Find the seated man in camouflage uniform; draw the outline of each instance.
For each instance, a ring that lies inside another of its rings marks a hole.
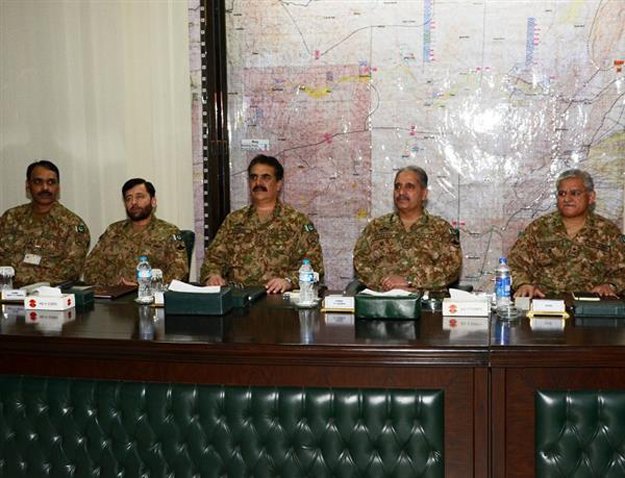
[[[509,258],[515,297],[543,297],[547,294],[556,294],[560,292],[591,291],[603,296],[612,296],[625,290],[625,246],[621,232],[616,225],[592,211],[596,198],[593,179],[587,172],[577,169],[562,172],[556,181],[557,199],[557,211],[538,218],[524,230],[510,251]]]
[[[369,288],[377,290],[406,289],[435,289],[445,287],[459,279],[462,263],[462,254],[457,234],[450,224],[441,218],[430,214],[424,209],[424,203],[427,197],[428,176],[422,168],[410,166],[399,170],[394,179],[394,202],[396,211],[375,219],[368,224],[357,241],[354,250],[354,267],[357,278]]]
[[[32,202],[8,209],[0,218],[0,266],[12,266],[16,272],[14,286],[18,287],[36,282],[45,281],[54,284],[79,279],[90,242],[89,231],[83,220],[58,202],[60,174],[56,165],[49,161],[41,160],[28,165],[26,176],[26,190]]]
[[[128,218],[111,224],[101,236],[96,245],[87,258],[84,276],[85,282],[99,286],[136,285],[136,268],[139,256],[146,255],[151,266],[162,270],[164,282],[167,283],[174,279],[186,280],[189,274],[186,250],[180,230],[174,225],[157,218],[154,213],[157,204],[154,185],[141,178],[134,178],[127,181],[122,188],[122,194]]]
[[[224,285],[231,283],[246,285],[264,285],[268,293],[282,293],[298,286],[298,270],[304,257],[310,259],[313,268],[322,278],[324,273],[322,252],[318,234],[310,220],[305,215],[279,200],[279,195],[282,188],[284,171],[282,166],[275,157],[258,155],[248,165],[248,183],[252,204],[229,214],[206,251],[203,265],[201,269],[201,282],[210,285]]]

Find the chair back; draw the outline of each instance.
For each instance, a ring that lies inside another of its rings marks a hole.
[[[188,264],[189,269],[191,268],[191,264],[193,253],[195,241],[195,232],[191,230],[181,230],[182,239],[185,244],[187,254]]]

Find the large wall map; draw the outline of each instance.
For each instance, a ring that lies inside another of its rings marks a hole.
[[[467,1],[231,0],[226,2],[231,166],[231,196],[233,209],[247,204],[246,163],[259,152],[277,156],[286,167],[284,200],[309,214],[321,235],[329,288],[342,288],[352,277],[351,253],[356,239],[369,219],[392,210],[392,183],[396,169],[412,163],[424,167],[430,176],[429,210],[459,227],[464,256],[463,281],[488,289],[498,256],[506,254],[518,234],[532,219],[554,208],[554,178],[565,168],[581,167],[595,176],[598,198],[597,211],[622,225],[625,170],[625,2],[621,0],[555,1]]]

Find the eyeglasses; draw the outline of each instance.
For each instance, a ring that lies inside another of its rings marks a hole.
[[[574,189],[576,190],[564,191],[566,190],[561,190],[557,191],[557,196],[560,197],[565,197],[568,195],[573,196],[571,197],[577,198],[581,196],[586,193],[586,190],[580,190]]]
[[[254,174],[249,174],[248,179],[251,183],[252,182],[259,180],[262,182],[266,182],[271,181],[274,177],[273,175],[267,174],[260,174],[262,175]]]
[[[50,187],[55,186],[58,184],[58,180],[56,179],[51,178],[46,180],[47,179],[39,178],[35,178],[30,180],[29,181],[30,184],[36,186],[41,186],[45,184]]]

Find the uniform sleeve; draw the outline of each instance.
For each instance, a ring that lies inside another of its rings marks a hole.
[[[5,240],[0,240],[0,264],[3,265],[9,265],[15,268],[17,266],[15,254],[9,247],[10,245],[9,241]],[[8,226],[9,218],[9,213],[5,212],[0,218],[0,239],[5,239],[9,235]]]
[[[225,278],[230,261],[230,257],[229,246],[232,242],[231,238],[232,222],[231,217],[227,216],[217,233],[205,251],[204,259],[200,273],[200,282],[205,283],[212,274],[217,274]]]
[[[174,234],[171,235],[167,242],[166,251],[166,262],[168,266],[163,272],[163,276],[164,282],[168,284],[175,279],[183,281],[188,279],[189,271],[186,247],[182,239],[181,231],[177,230]]]
[[[609,263],[609,269],[607,275],[607,279],[604,283],[610,283],[614,285],[619,295],[623,296],[625,293],[625,235],[618,234],[613,241],[610,249],[611,251],[611,259]]]
[[[60,263],[54,265],[50,272],[52,276],[51,282],[58,283],[68,280],[75,280],[79,279],[82,272],[90,242],[90,234],[89,230],[83,222],[78,222],[69,228],[70,229],[65,246],[65,257]]]
[[[113,235],[109,227],[100,237],[96,245],[89,254],[85,262],[84,271],[84,281],[89,284],[104,286],[108,286],[118,284],[121,272],[115,262],[111,260],[107,252],[112,248]]]
[[[462,253],[457,231],[447,224],[441,226],[430,239],[431,245],[431,249],[428,253],[430,256],[427,261],[420,262],[416,257],[409,274],[408,278],[416,288],[443,288],[456,281],[460,276],[462,265]]]
[[[312,269],[319,274],[319,279],[320,283],[324,282],[325,269],[324,269],[322,249],[318,232],[312,223],[306,219],[300,231],[298,240],[297,249],[296,263],[289,268],[288,276],[295,288],[299,286],[298,268],[301,262],[304,258],[308,258],[311,262]]]
[[[535,282],[533,274],[536,269],[536,265],[533,260],[536,256],[536,239],[532,224],[525,229],[512,247],[508,255],[508,264],[511,270],[512,284],[512,289],[518,289],[521,285],[528,284],[534,284]]]
[[[371,243],[375,235],[375,228],[373,224],[368,224],[358,238],[353,251],[353,263],[356,277],[368,287],[374,289],[381,289],[380,283],[383,277],[383,273],[379,269],[372,259]]]

